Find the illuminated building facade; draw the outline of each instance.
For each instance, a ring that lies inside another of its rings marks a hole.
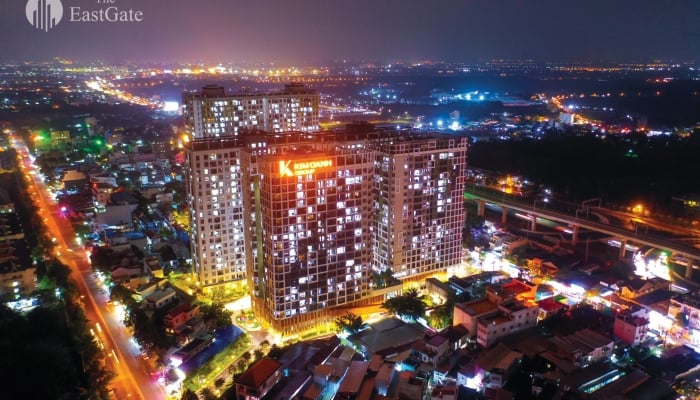
[[[356,303],[369,295],[369,286],[371,266],[370,243],[371,195],[373,170],[372,153],[366,150],[337,147],[331,151],[306,150],[300,149],[286,153],[264,156],[258,161],[258,176],[250,177],[254,193],[257,225],[255,231],[259,257],[249,277],[254,299],[265,320],[276,330],[286,334],[292,334],[314,326],[320,321],[333,322],[329,312],[339,307]]]
[[[440,135],[412,134],[403,132],[376,138],[368,142],[368,147],[375,152],[374,207],[376,213],[373,225],[372,243],[375,269],[381,271],[392,269],[396,278],[414,280],[422,279],[432,272],[458,264],[461,256],[463,223],[464,219],[463,198],[467,148],[467,138]]]
[[[190,214],[192,263],[197,280],[203,287],[244,279],[246,271],[244,228],[243,190],[241,184],[241,154],[243,149],[236,138],[195,140],[190,143],[187,150],[186,171],[186,181]]]
[[[223,87],[213,85],[205,86],[200,92],[183,94],[182,100],[184,117],[187,133],[193,139],[233,136],[237,136],[244,131],[287,132],[295,131],[306,132],[314,132],[319,130],[319,94],[301,84],[287,84],[283,91],[260,93],[255,92],[227,93]]]
[[[460,262],[463,219],[462,198],[466,157],[466,140],[442,135],[399,132],[292,132],[283,134],[243,131],[237,136],[196,138],[187,144],[187,183],[191,222],[192,259],[197,281],[204,287],[233,282],[245,282],[250,290],[255,312],[262,323],[285,335],[303,332],[322,323],[333,324],[335,317],[345,309],[381,302],[382,291],[370,288],[372,270],[393,269],[401,279],[417,278]]]

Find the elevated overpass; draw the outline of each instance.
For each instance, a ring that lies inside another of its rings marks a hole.
[[[623,258],[625,254],[625,246],[628,241],[637,244],[656,248],[685,257],[688,261],[685,272],[685,278],[690,280],[693,268],[700,268],[700,249],[674,241],[659,235],[644,234],[631,231],[622,227],[597,222],[571,215],[567,213],[542,207],[537,207],[535,203],[525,202],[516,197],[505,194],[497,194],[489,190],[470,187],[465,190],[465,199],[477,202],[479,215],[483,216],[486,203],[495,204],[503,209],[502,222],[506,222],[508,209],[532,216],[531,224],[532,230],[536,230],[537,218],[542,218],[572,226],[573,236],[572,240],[575,245],[578,240],[578,229],[582,228],[606,234],[619,239],[621,243],[620,257]]]

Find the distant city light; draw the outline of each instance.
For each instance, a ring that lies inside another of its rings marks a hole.
[[[176,112],[178,111],[180,106],[178,101],[165,101],[163,107],[163,111],[166,112]]]

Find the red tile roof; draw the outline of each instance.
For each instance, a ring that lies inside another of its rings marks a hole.
[[[235,380],[236,384],[244,385],[249,387],[256,388],[260,386],[282,366],[282,364],[271,358],[267,357],[261,359],[253,365],[243,374]]]

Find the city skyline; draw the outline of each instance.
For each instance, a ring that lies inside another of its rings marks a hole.
[[[1,62],[42,61],[60,57],[86,62],[197,62],[218,63],[271,62],[283,64],[306,64],[347,60],[380,62],[436,60],[474,62],[498,58],[561,62],[594,62],[645,61],[656,59],[683,61],[698,59],[700,35],[694,28],[700,20],[700,2],[676,1],[668,4],[652,1],[586,2],[585,6],[572,2],[503,0],[499,1],[443,1],[436,4],[425,1],[400,2],[395,0],[343,2],[331,1],[273,2],[169,1],[167,7],[156,1],[117,0],[110,4],[81,0],[63,0],[63,19],[48,33],[32,26],[25,18],[26,0],[11,0],[0,5],[0,36],[11,39],[0,42]],[[142,19],[129,22],[86,21],[82,12],[106,10],[109,6],[132,16],[141,11]]]

